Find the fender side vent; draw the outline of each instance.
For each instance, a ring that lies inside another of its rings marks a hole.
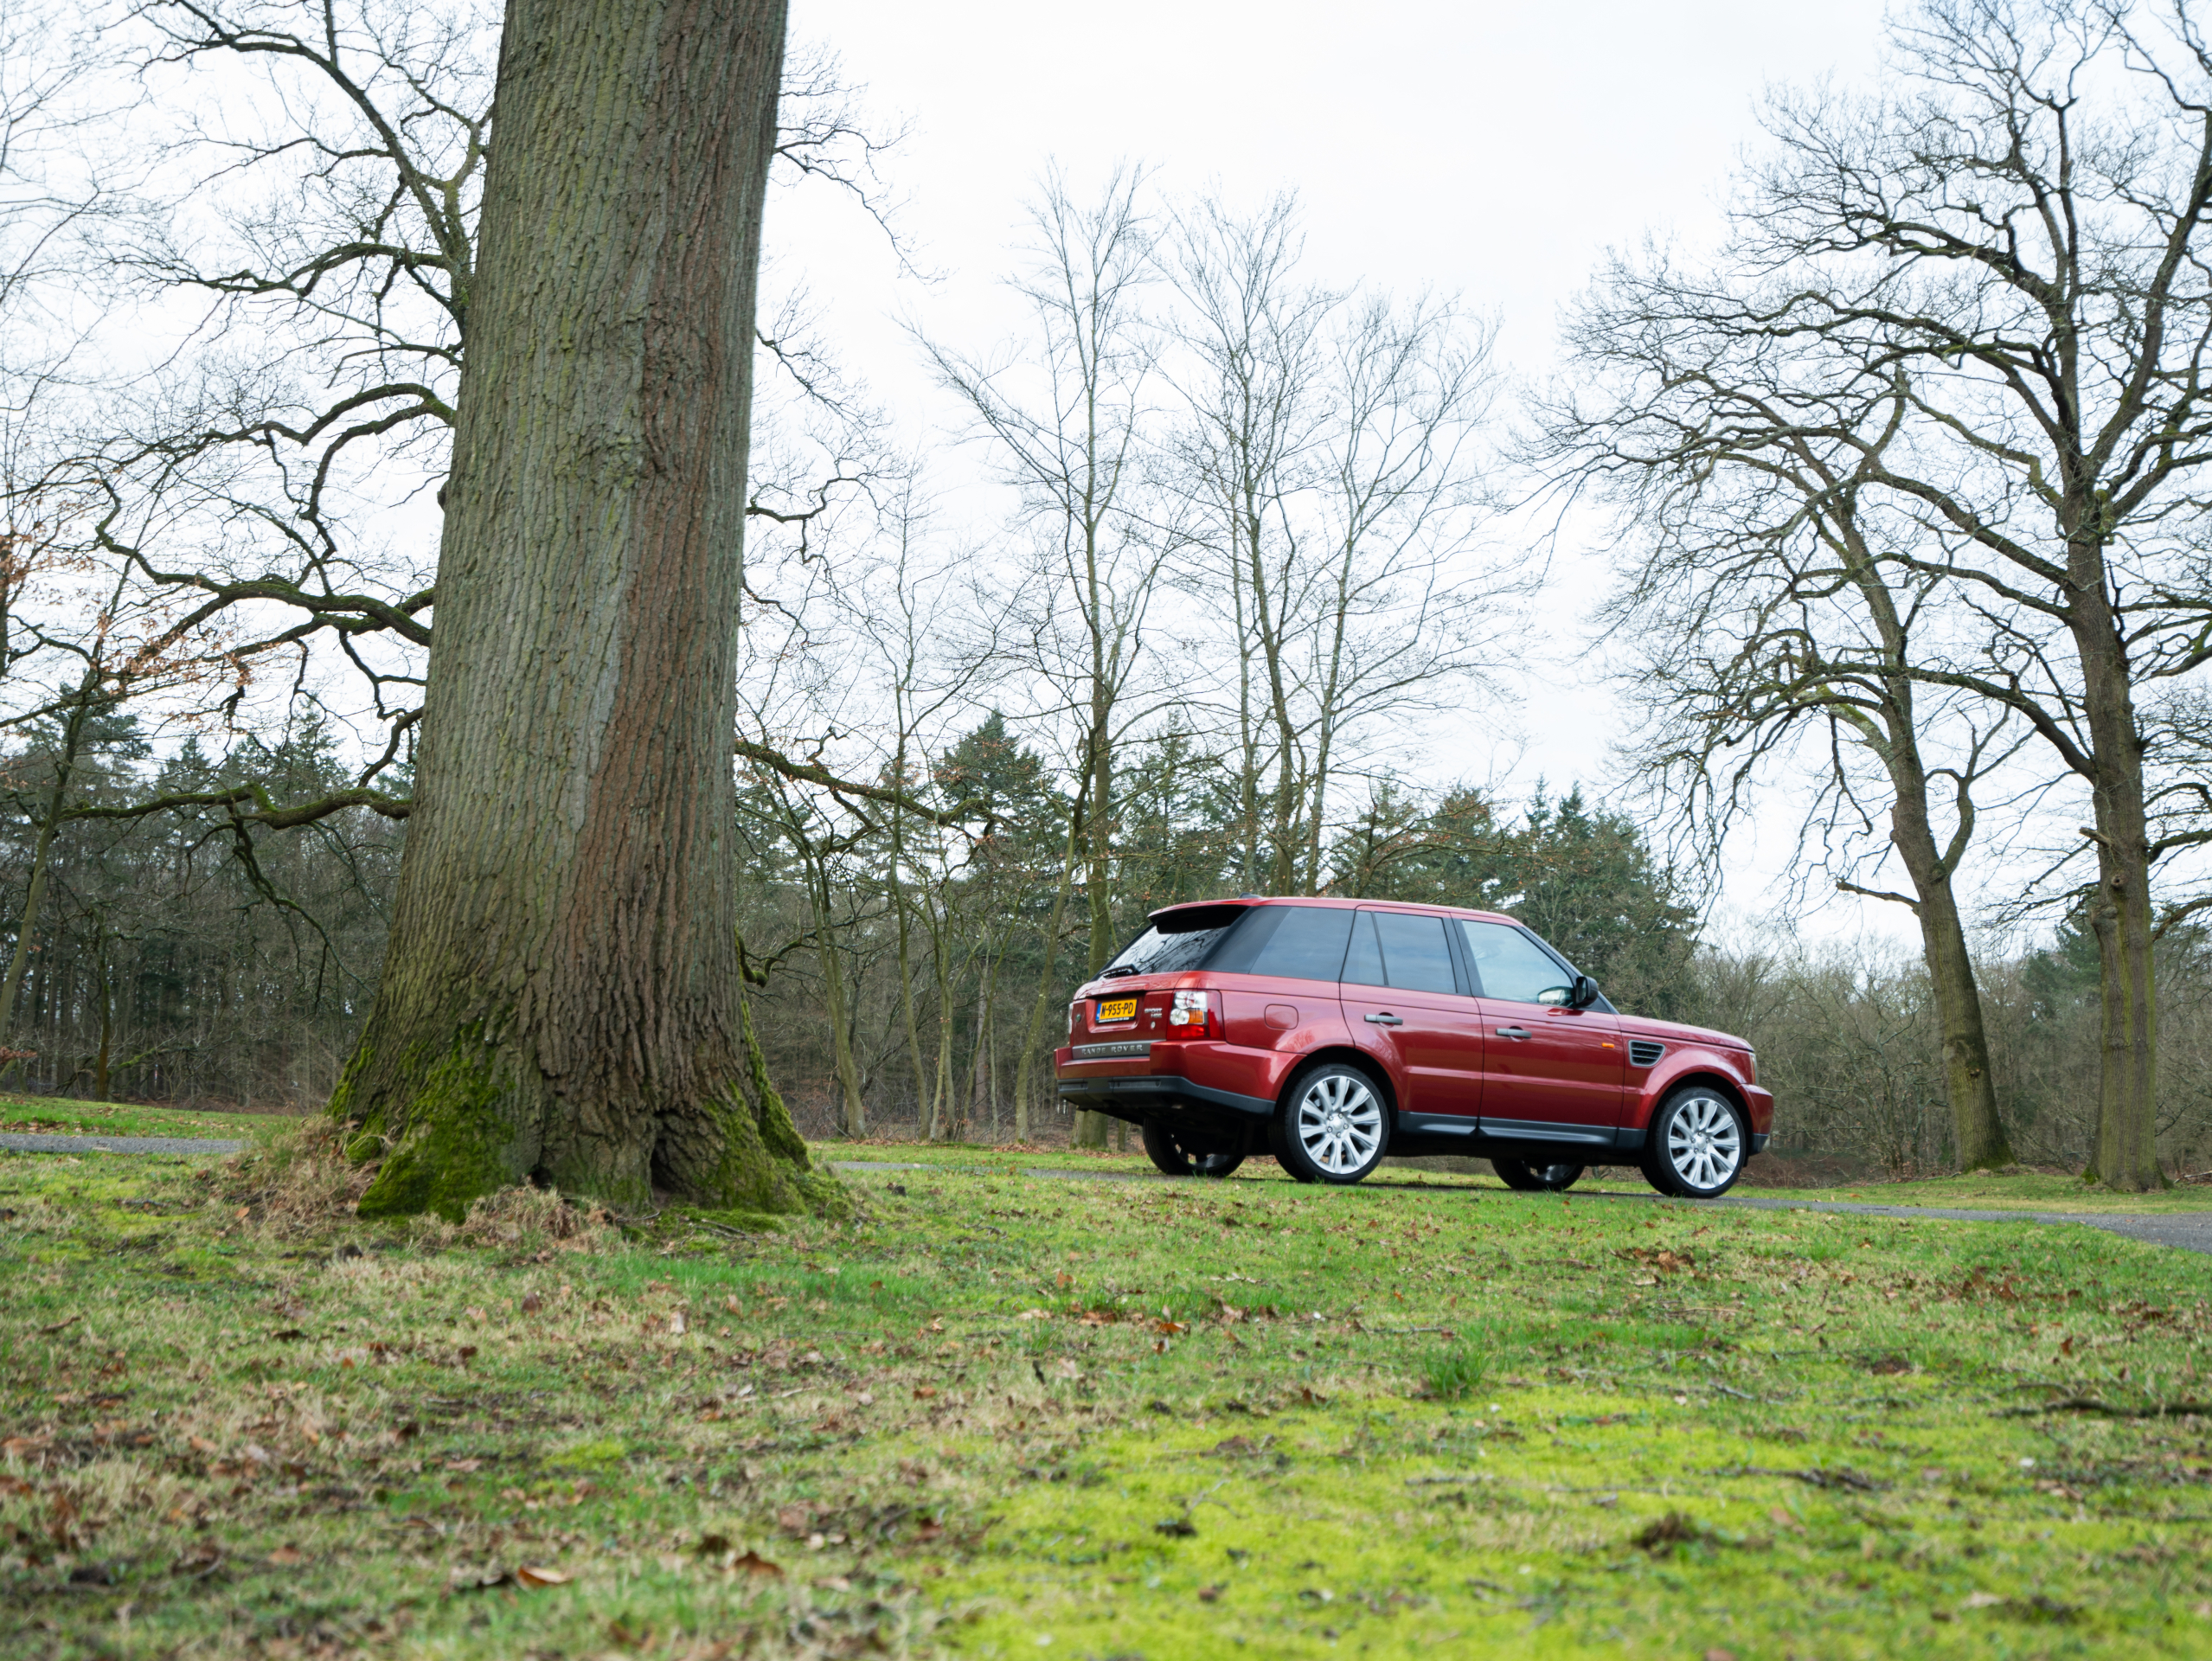
[[[1632,1065],[1639,1068],[1649,1068],[1657,1063],[1666,1052],[1666,1045],[1657,1041],[1646,1040],[1632,1040],[1629,1045],[1629,1056]]]

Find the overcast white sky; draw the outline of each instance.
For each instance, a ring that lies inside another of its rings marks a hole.
[[[1765,86],[1828,78],[1865,84],[1877,74],[1882,8],[1867,0],[1796,7],[1760,0],[1581,0],[1573,6],[1381,0],[1356,9],[1301,0],[1125,0],[1112,8],[978,1],[943,9],[894,0],[796,0],[794,35],[833,43],[881,114],[910,119],[913,135],[890,165],[918,266],[940,274],[926,284],[904,273],[879,231],[821,191],[781,192],[772,204],[767,235],[775,258],[801,266],[850,363],[915,435],[954,416],[933,391],[901,317],[970,350],[987,347],[1008,333],[1009,314],[997,285],[1042,168],[1055,157],[1080,187],[1123,158],[1148,163],[1171,191],[1219,182],[1234,200],[1295,187],[1307,210],[1309,257],[1324,278],[1453,292],[1502,320],[1504,356],[1524,377],[1547,372],[1557,312],[1606,248],[1658,234],[1696,247],[1715,234],[1731,166],[1757,136],[1754,107]],[[1516,689],[1522,745],[1511,786],[1600,779],[1613,721],[1593,664],[1580,660],[1575,625],[1606,579],[1602,549],[1569,545],[1555,563],[1540,654]],[[1766,910],[1791,827],[1776,822],[1743,847],[1728,908],[1745,918]],[[1816,928],[1904,937],[1904,916],[1831,908]],[[1462,776],[1487,777],[1497,760],[1470,734]]]

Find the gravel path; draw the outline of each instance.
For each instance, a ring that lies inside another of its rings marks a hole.
[[[0,1149],[21,1152],[78,1153],[94,1152],[221,1155],[239,1152],[251,1145],[244,1140],[160,1137],[155,1138],[94,1137],[15,1133],[0,1133]]]
[[[2102,1213],[2061,1213],[1901,1206],[1757,1196],[1730,1196],[1702,1204],[1780,1211],[1803,1210],[1903,1218],[2010,1223],[2074,1224],[2097,1228],[2144,1241],[2212,1254],[2212,1211],[2123,1215]],[[1024,1174],[1039,1178],[1125,1181],[1189,1181],[1146,1171],[1043,1168],[1029,1170]],[[845,1161],[835,1162],[837,1169],[856,1171],[937,1171],[950,1174],[977,1174],[991,1167]],[[1570,1197],[1576,1201],[1600,1200],[1653,1203],[1663,1197],[1651,1191],[1576,1189]],[[1427,1185],[1390,1182],[1386,1179],[1361,1184],[1369,1188],[1417,1188]]]

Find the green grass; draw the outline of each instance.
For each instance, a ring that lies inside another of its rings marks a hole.
[[[537,1200],[452,1228],[360,1224],[344,1213],[357,1177],[282,1139],[234,1161],[0,1159],[0,1653],[11,1657],[364,1656],[464,1658],[946,1653],[973,1657],[1638,1656],[2200,1656],[2212,1651],[2212,1434],[2203,1419],[2049,1409],[2072,1398],[2133,1412],[2201,1401],[2212,1260],[2079,1228],[1618,1204],[1458,1182],[1318,1191],[1278,1179],[1140,1183],[1037,1178],[983,1151],[826,1150],[928,1168],[854,1175],[862,1219],[749,1235],[673,1219],[626,1239]]]
[[[192,1137],[235,1139],[276,1132],[297,1122],[291,1115],[195,1111],[124,1103],[99,1103],[0,1094],[0,1131],[53,1134],[129,1137]]]
[[[2189,1184],[2142,1195],[2122,1195],[2085,1183],[2077,1177],[2036,1172],[2006,1174],[1978,1173],[1964,1177],[1863,1184],[1833,1190],[1764,1189],[1745,1184],[1738,1192],[1786,1199],[1852,1200],[1871,1203],[1966,1209],[2128,1215],[2212,1210],[2212,1185]],[[1747,1175],[1757,1176],[1755,1160]]]
[[[2212,1210],[2212,1184],[2179,1186],[2148,1195],[2121,1195],[2086,1184],[2074,1177],[2031,1171],[1893,1182],[1870,1182],[1831,1189],[1767,1187],[1758,1183],[1759,1164],[1754,1160],[1735,1193],[1745,1196],[1801,1202],[1856,1202],[1891,1206],[2126,1215]],[[1065,1148],[1023,1148],[877,1140],[824,1144],[819,1151],[825,1160],[922,1164],[933,1168],[1009,1170],[1030,1169],[1112,1170],[1149,1176],[1154,1169],[1142,1151],[1123,1153]],[[1364,1185],[1377,1190],[1408,1185],[1509,1191],[1495,1177],[1452,1171],[1438,1162],[1418,1161],[1388,1165]],[[1648,1185],[1628,1167],[1603,1168],[1586,1177],[1574,1192],[1650,1196]],[[1267,1159],[1247,1164],[1239,1180],[1290,1180]]]

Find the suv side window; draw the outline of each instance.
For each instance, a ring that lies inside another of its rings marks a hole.
[[[1342,978],[1348,983],[1456,994],[1459,989],[1442,919],[1407,914],[1360,911]]]
[[[1333,982],[1339,979],[1356,913],[1345,908],[1287,905],[1258,907],[1207,966],[1218,971]]]
[[[1486,997],[1532,1004],[1557,1004],[1566,1001],[1570,977],[1550,955],[1522,931],[1502,924],[1461,919],[1459,925],[1478,979],[1478,993]]]

